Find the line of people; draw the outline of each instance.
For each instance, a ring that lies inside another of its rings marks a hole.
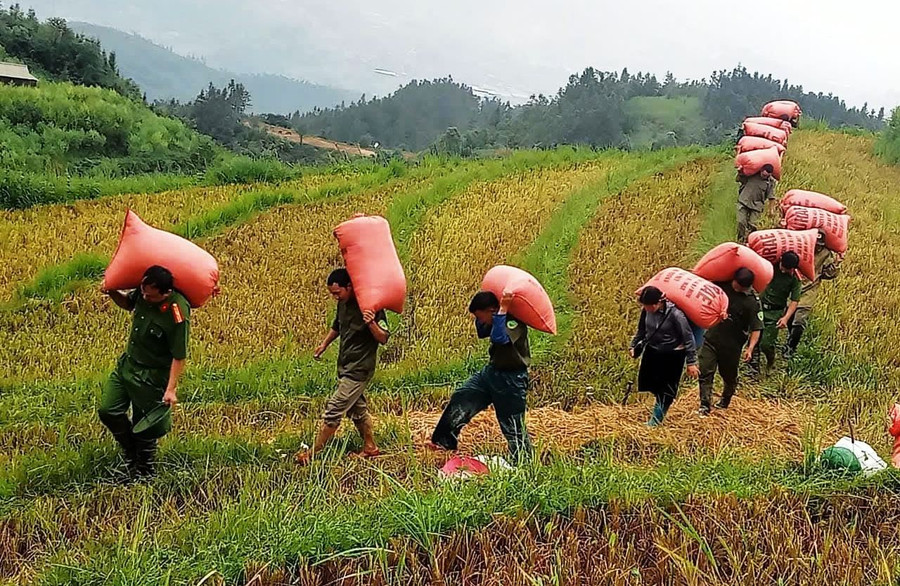
[[[699,379],[700,402],[699,415],[708,416],[713,408],[713,393],[716,372],[723,380],[723,391],[715,408],[728,409],[737,388],[741,362],[746,363],[750,379],[759,380],[774,368],[777,356],[779,332],[784,329],[789,333],[782,349],[783,358],[790,360],[794,356],[807,326],[822,281],[836,279],[841,258],[827,247],[825,233],[819,229],[814,250],[814,281],[799,275],[800,257],[795,251],[785,251],[773,264],[773,278],[758,297],[752,286],[756,276],[747,266],[739,268],[730,282],[716,282],[728,298],[728,317],[710,329],[698,340],[696,330],[680,308],[666,299],[662,291],[652,285],[642,289],[639,298],[642,309],[636,333],[630,344],[629,353],[633,358],[642,357],[638,378],[638,390],[652,393],[656,399],[647,425],[658,426],[676,397],[686,365],[689,376]],[[746,242],[749,235],[757,229],[757,224],[767,205],[775,199],[775,183],[770,166],[765,165],[758,174],[748,177],[738,174],[740,186],[737,205],[738,241]]]
[[[139,288],[130,292],[104,291],[118,307],[134,313],[127,346],[104,385],[97,414],[122,449],[130,478],[150,477],[154,472],[158,440],[172,429],[171,407],[178,403],[177,386],[186,363],[190,333],[190,304],[175,288],[173,274],[164,267],[152,266],[144,274]],[[502,432],[515,461],[529,458],[534,451],[525,427],[526,395],[529,384],[528,368],[531,360],[527,326],[507,312],[513,297],[505,294],[500,300],[491,292],[479,291],[468,304],[478,338],[490,339],[489,363],[454,391],[426,447],[436,450],[456,451],[460,431],[475,415],[493,405]],[[353,421],[363,440],[362,457],[370,458],[380,455],[365,394],[376,370],[378,348],[391,338],[384,311],[361,311],[347,269],[341,268],[329,273],[325,284],[337,304],[336,315],[326,335],[312,355],[318,360],[335,340],[340,340],[337,361],[338,386],[325,405],[322,424],[311,448],[296,453],[295,461],[304,466],[326,446],[345,417]]]
[[[779,330],[790,330],[783,354],[789,358],[797,348],[814,303],[820,281],[835,278],[839,261],[826,247],[821,233],[815,250],[816,281],[802,283],[796,272],[800,261],[796,252],[785,251],[775,264],[774,277],[758,299],[753,289],[754,272],[746,267],[738,269],[730,282],[716,283],[728,297],[728,318],[707,331],[699,343],[694,328],[683,312],[653,285],[642,289],[638,299],[643,308],[636,333],[629,346],[630,356],[641,359],[637,390],[651,393],[657,398],[648,425],[659,426],[676,397],[685,367],[691,377],[699,379],[701,416],[711,413],[715,372],[719,373],[725,386],[716,407],[727,409],[737,387],[740,362],[748,362],[752,376],[760,375],[760,355],[766,357],[767,371],[774,366]],[[145,272],[139,288],[129,293],[104,291],[118,306],[134,313],[127,347],[103,387],[98,416],[122,448],[129,471],[137,477],[153,474],[157,440],[172,428],[171,407],[178,402],[177,387],[187,359],[190,330],[190,303],[175,289],[172,272],[155,265]],[[508,313],[512,298],[482,291],[474,295],[469,305],[478,338],[490,339],[489,364],[455,389],[427,445],[430,449],[456,451],[461,430],[477,414],[493,404],[501,430],[516,461],[531,455],[532,445],[525,427],[526,398],[531,360],[527,326]],[[317,360],[335,340],[340,340],[337,361],[338,386],[327,402],[322,423],[312,447],[296,454],[296,462],[305,465],[325,446],[345,417],[354,422],[363,440],[362,457],[379,456],[365,394],[376,370],[378,348],[391,338],[384,311],[361,311],[347,269],[337,269],[327,276],[326,285],[337,305],[336,315],[327,334],[313,354]],[[750,211],[774,197],[771,181],[762,174],[743,183],[738,206],[743,207],[749,196],[743,186],[755,184]],[[755,225],[754,215],[738,213],[748,226],[739,225],[740,236]]]

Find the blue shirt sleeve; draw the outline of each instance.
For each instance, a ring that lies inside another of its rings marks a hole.
[[[493,314],[493,322],[490,336],[492,343],[503,345],[512,343],[507,331],[507,314]]]
[[[476,319],[474,321],[478,338],[483,339],[489,337],[491,334],[492,328],[491,324],[484,324]]]
[[[676,326],[681,332],[682,342],[686,352],[686,363],[689,365],[697,365],[697,360],[694,334],[688,319],[680,309],[673,308]]]

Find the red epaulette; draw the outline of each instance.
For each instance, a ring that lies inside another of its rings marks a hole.
[[[172,311],[176,324],[181,324],[184,320],[183,315],[177,303],[172,303],[171,308],[172,306]]]

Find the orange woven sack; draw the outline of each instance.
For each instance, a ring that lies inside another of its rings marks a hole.
[[[748,245],[759,255],[773,263],[777,263],[785,252],[794,251],[800,258],[799,270],[808,280],[812,281],[816,279],[814,263],[815,247],[818,231],[814,229],[801,231],[797,231],[782,229],[774,229],[752,232],[748,238]]]
[[[780,129],[784,131],[789,135],[792,133],[793,128],[790,122],[776,118],[760,116],[758,117],[751,117],[745,118],[744,122],[765,125]]]
[[[398,313],[402,313],[405,301],[407,288],[406,278],[392,239],[389,223],[382,217],[357,214],[353,218],[338,225],[333,232],[337,240],[346,268],[349,273],[355,296],[361,310],[379,311],[386,309]]]
[[[750,136],[744,136],[737,142],[736,149],[736,154],[755,150],[759,150],[769,148],[774,148],[778,151],[779,155],[783,155],[785,148],[784,146],[778,143],[762,137]]]
[[[776,180],[780,180],[782,171],[781,158],[776,148],[769,148],[742,152],[735,157],[735,166],[739,173],[748,177],[759,173],[766,164],[772,165],[773,170],[773,174]]]
[[[744,134],[748,136],[755,136],[765,138],[786,146],[788,138],[788,134],[783,130],[766,125],[744,122],[743,125]]]
[[[498,265],[489,270],[483,278],[481,289],[492,292],[499,300],[506,291],[512,293],[514,297],[509,310],[510,314],[530,327],[551,334],[557,334],[557,327],[555,313],[551,300],[542,286],[531,274],[519,268],[503,265]]]
[[[103,288],[107,290],[125,290],[139,287],[145,271],[150,267],[156,265],[166,268],[173,274],[175,288],[184,295],[192,307],[197,308],[218,292],[219,269],[216,261],[209,253],[190,241],[177,235],[151,227],[142,221],[130,208],[126,214],[118,246],[104,274]]]
[[[754,272],[753,288],[758,292],[764,291],[773,277],[774,269],[772,263],[763,258],[750,248],[736,243],[728,242],[716,246],[704,255],[691,272],[712,282],[730,282],[739,268],[746,268]]]
[[[785,212],[782,225],[790,230],[821,229],[825,236],[825,246],[829,249],[843,255],[848,249],[848,230],[851,217],[845,214],[835,214],[822,209],[797,206],[791,206]]]
[[[786,119],[793,122],[798,122],[802,114],[802,110],[796,102],[788,100],[778,100],[766,104],[761,111],[761,116],[779,119]]]
[[[796,189],[792,189],[787,192],[781,200],[780,205],[783,214],[790,206],[798,206],[822,209],[835,214],[845,214],[847,211],[847,207],[837,200],[826,195],[816,192]]]
[[[724,291],[713,283],[697,275],[676,267],[670,267],[661,271],[635,292],[639,295],[646,286],[654,286],[661,290],[667,298],[683,311],[689,320],[702,329],[708,329],[716,325],[728,317],[728,299]]]

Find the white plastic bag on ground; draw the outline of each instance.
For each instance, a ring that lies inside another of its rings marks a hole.
[[[849,437],[844,436],[836,443],[835,447],[847,449],[855,455],[865,476],[870,476],[887,468],[886,462],[880,458],[875,450],[868,444],[859,440],[854,441]]]

